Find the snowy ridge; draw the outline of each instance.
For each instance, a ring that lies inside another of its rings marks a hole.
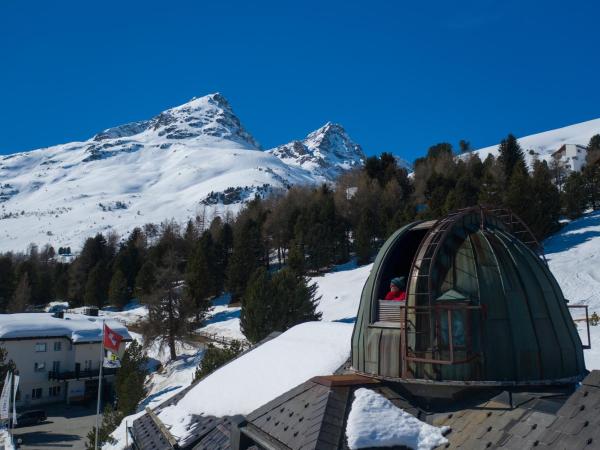
[[[365,156],[360,146],[352,141],[342,126],[329,122],[302,140],[296,140],[267,151],[289,165],[301,168],[320,176],[326,181],[335,178],[345,171],[364,164]]]
[[[596,134],[600,134],[600,118],[556,129],[527,136],[518,138],[518,140],[525,154],[526,161],[531,165],[535,157],[541,160],[549,161],[553,152],[557,150],[564,144],[578,144],[587,146],[591,137]],[[498,144],[473,151],[474,154],[478,154],[482,162],[489,155],[498,156]],[[529,153],[532,149],[534,154]]]
[[[280,158],[270,152],[261,151],[258,143],[243,126],[224,97],[217,93],[194,99],[186,104],[167,110],[148,120],[135,122],[107,129],[84,142],[76,142],[0,157],[0,251],[24,251],[30,243],[79,248],[86,238],[98,233],[114,231],[123,236],[137,226],[172,219],[183,222],[205,212],[210,220],[215,213],[237,212],[243,203],[257,194],[263,196],[296,184],[311,184],[330,181],[342,171],[362,163],[362,152],[357,144],[353,143],[340,126],[329,124],[309,136],[306,141],[311,155],[310,161]]]

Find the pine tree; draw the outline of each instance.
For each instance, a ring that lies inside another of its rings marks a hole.
[[[106,280],[107,276],[107,271],[105,266],[101,260],[90,272],[86,280],[84,299],[84,304],[90,306],[95,306],[102,308],[106,302],[108,291],[107,293],[108,288]]]
[[[509,182],[505,197],[505,204],[528,225],[532,223],[532,216],[530,207],[534,201],[531,194],[531,181],[527,172],[523,167],[517,166],[512,175]]]
[[[74,261],[69,270],[69,299],[75,305],[80,305],[84,300],[88,275],[97,264],[102,261],[107,262],[109,251],[108,245],[106,240],[102,234],[98,234],[93,238],[88,238],[85,242],[82,250],[78,258]]]
[[[560,194],[557,188],[552,181],[552,175],[546,162],[535,161],[530,183],[533,202],[527,206],[529,213],[531,230],[538,239],[543,239],[558,229],[559,225],[558,221],[561,213]]]
[[[321,314],[317,312],[316,308],[320,298],[316,298],[316,285],[308,285],[306,278],[296,275],[292,270],[285,268],[276,273],[271,277],[264,268],[260,268],[252,275],[242,303],[241,318],[241,327],[244,334],[251,342],[258,342],[274,331],[284,331],[300,323],[313,320],[320,320]]]
[[[264,257],[265,251],[262,239],[261,228],[259,223],[252,219],[246,219],[239,227],[237,231],[234,235],[234,241],[232,254],[229,260],[229,264],[227,272],[227,285],[232,297],[232,302],[240,301],[248,282],[250,276],[257,268],[265,265]]]
[[[135,413],[140,402],[146,395],[145,379],[147,374],[147,365],[148,359],[139,343],[134,340],[127,348],[121,359],[121,366],[117,371],[115,379],[115,391],[117,399],[117,409],[125,416]]]
[[[137,275],[135,283],[135,289],[136,295],[140,297],[142,300],[149,295],[150,295],[156,283],[156,268],[152,261],[148,260],[142,265],[140,270]]]
[[[249,280],[244,296],[241,310],[240,321],[240,326],[242,331],[248,340],[252,342],[258,342],[275,329],[276,316],[278,312],[275,309],[273,303],[278,302],[275,298],[275,293],[268,273],[265,268],[258,268],[252,275]]]
[[[364,211],[361,215],[355,232],[353,236],[354,238],[354,245],[358,264],[363,265],[369,263],[373,249],[373,231],[372,216],[368,211]]]
[[[591,165],[597,164],[600,160],[600,134],[595,134],[590,140],[587,147],[586,164]]]
[[[472,150],[469,141],[464,140],[460,140],[459,143],[460,152],[464,154],[469,152]]]
[[[291,241],[289,251],[287,257],[287,266],[295,273],[299,275],[304,275],[306,272],[305,255],[302,246],[298,244],[294,241]]]
[[[29,281],[29,276],[27,272],[24,272],[21,276],[14,292],[12,301],[8,308],[9,312],[17,313],[21,312],[25,312],[27,308],[31,303],[32,297],[31,285]]]
[[[273,275],[272,280],[276,295],[280,303],[279,307],[280,311],[279,315],[280,321],[277,325],[277,330],[284,331],[298,324],[309,321],[316,321],[321,319],[321,313],[317,312],[317,307],[320,299],[317,295],[317,288],[316,284],[309,285],[305,277],[298,276],[286,267]]]
[[[209,343],[205,351],[200,364],[197,368],[195,372],[194,380],[199,380],[205,377],[220,367],[221,367],[242,353],[243,347],[239,341],[233,341],[222,346],[218,347],[211,343]]]
[[[185,290],[186,294],[195,307],[196,322],[200,322],[210,307],[211,305],[210,300],[218,294],[218,278],[216,260],[215,248],[211,233],[209,231],[205,231],[195,245],[187,265],[185,281]]]
[[[584,190],[586,197],[587,206],[592,208],[594,210],[600,209],[600,163],[596,163],[594,164],[589,164],[585,166],[582,172],[582,177],[584,184]]]
[[[480,188],[478,196],[478,203],[483,205],[500,206],[503,202],[503,186],[505,183],[503,179],[503,170],[498,161],[490,153],[483,163],[483,172],[480,183]]]
[[[501,141],[499,148],[499,157],[498,159],[503,168],[505,179],[508,182],[511,178],[516,166],[520,166],[526,169],[526,166],[523,152],[515,136],[510,133],[506,138]]]
[[[580,217],[586,209],[587,203],[585,188],[585,184],[582,173],[576,172],[572,172],[568,177],[565,182],[562,201],[565,212],[568,218],[573,219]]]
[[[130,298],[129,289],[127,285],[127,281],[121,270],[117,269],[118,270],[114,273],[109,286],[109,291],[108,298],[110,304],[122,309],[128,302]]]
[[[214,260],[213,262],[216,279],[215,293],[219,294],[223,291],[225,283],[227,268],[232,251],[233,241],[233,229],[229,223],[223,223],[218,216],[211,224],[210,230],[214,244]]]
[[[119,411],[110,406],[106,406],[102,415],[102,421],[98,433],[98,444],[97,448],[100,449],[106,444],[116,444],[117,440],[110,435],[119,425],[124,417]],[[86,450],[95,450],[96,428],[94,425],[87,435]]]
[[[11,257],[7,255],[0,256],[0,313],[5,313],[11,301],[16,285],[15,275],[13,262]]]

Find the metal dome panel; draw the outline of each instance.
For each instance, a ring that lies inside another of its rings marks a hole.
[[[352,361],[354,369],[359,372],[389,379],[445,383],[503,384],[507,385],[571,383],[581,379],[586,373],[583,357],[583,348],[562,293],[546,263],[540,246],[523,222],[508,210],[477,207],[455,212],[436,222],[418,222],[405,226],[392,235],[380,250],[363,290],[352,342]],[[401,275],[408,276],[407,302],[381,301],[391,278]]]

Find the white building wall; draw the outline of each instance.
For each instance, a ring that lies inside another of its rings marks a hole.
[[[98,370],[100,365],[100,342],[90,343],[72,344],[68,338],[44,338],[36,339],[28,338],[16,340],[1,340],[0,344],[7,350],[7,360],[13,360],[20,375],[18,407],[31,406],[46,403],[83,399],[85,384],[84,379],[60,381],[49,379],[49,373],[55,367],[54,362],[58,363],[59,372],[74,372],[76,368],[76,363],[80,363],[80,370]],[[46,351],[36,351],[36,344],[46,344]],[[126,347],[123,342],[119,352],[121,357]],[[41,398],[34,398],[39,391],[33,392],[41,388]],[[49,389],[59,387],[59,393],[51,392]],[[60,349],[55,350],[55,343],[60,343]],[[105,380],[110,381],[114,376],[107,376]],[[91,368],[87,365],[86,361],[91,361]],[[39,371],[35,369],[37,363]]]

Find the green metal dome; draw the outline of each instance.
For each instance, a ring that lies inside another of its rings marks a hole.
[[[438,221],[412,223],[400,229],[389,238],[380,250],[363,290],[352,342],[352,363],[354,371],[387,379],[418,382],[459,382],[472,384],[529,385],[563,384],[579,381],[586,373],[582,345],[561,290],[541,254],[540,246],[523,223],[509,211],[475,207],[456,212]],[[408,276],[407,302],[383,301],[391,279],[397,276]]]

